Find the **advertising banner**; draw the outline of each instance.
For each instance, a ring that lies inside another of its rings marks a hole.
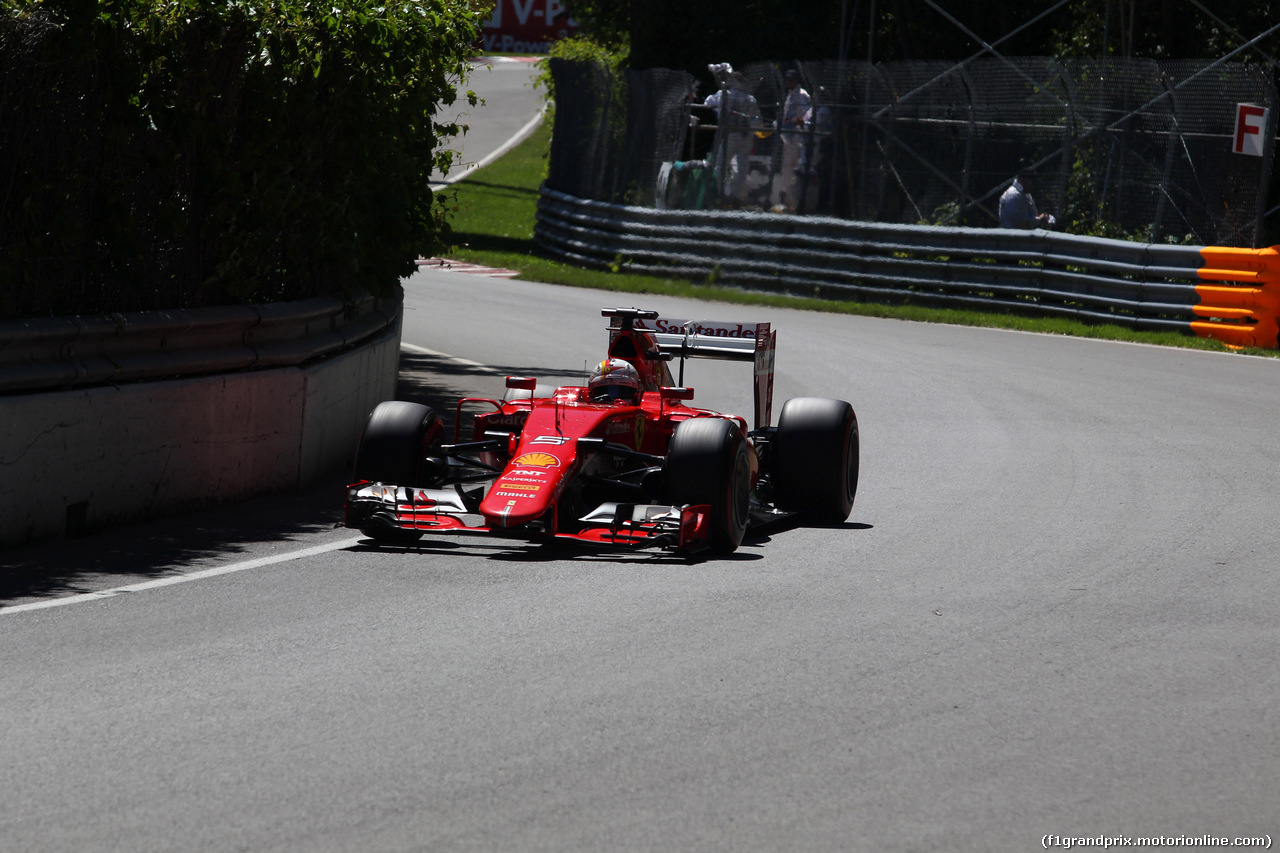
[[[482,46],[485,53],[515,53],[532,54],[547,53],[552,42],[576,33],[577,24],[568,18],[564,0],[497,0],[493,13],[482,29]]]

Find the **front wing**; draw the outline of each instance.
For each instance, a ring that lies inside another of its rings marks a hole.
[[[407,487],[362,481],[348,486],[345,526],[359,529],[376,538],[378,533],[481,533],[507,537],[515,536],[531,541],[574,540],[594,545],[629,549],[655,547],[688,553],[706,548],[709,532],[709,507],[705,505],[672,506],[620,503],[604,503],[578,520],[581,527],[575,532],[558,532],[533,526],[511,529],[469,523],[464,516],[475,515],[475,509],[458,491]]]

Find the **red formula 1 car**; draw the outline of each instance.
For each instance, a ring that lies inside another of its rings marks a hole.
[[[371,415],[358,446],[353,483],[347,490],[345,523],[379,542],[407,543],[427,533],[482,533],[531,541],[569,539],[617,548],[660,547],[684,554],[733,552],[749,527],[793,514],[815,523],[839,524],[850,515],[860,467],[857,417],[849,402],[803,397],[786,401],[776,426],[770,425],[775,335],[768,325],[672,321],[635,308],[603,310],[610,320],[608,356],[592,373],[587,386],[541,387],[534,378],[508,377],[504,400],[465,398],[458,402],[453,440],[448,442],[442,419],[428,406],[406,402],[382,402]],[[682,385],[686,358],[710,358],[752,362],[755,367],[755,425],[749,430],[744,419],[690,406],[693,390]],[[669,363],[679,358],[680,383],[673,381]]]

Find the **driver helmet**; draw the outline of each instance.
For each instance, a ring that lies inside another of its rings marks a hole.
[[[610,402],[620,400],[632,403],[638,402],[641,394],[641,386],[638,372],[630,363],[618,358],[606,358],[594,368],[588,381],[589,397],[594,402]]]

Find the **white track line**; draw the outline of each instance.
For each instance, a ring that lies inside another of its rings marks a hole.
[[[442,352],[411,344],[401,343],[401,349],[409,352],[426,355],[443,359],[468,367],[487,374],[496,375],[506,375],[490,366],[471,360],[455,356]]]
[[[278,563],[305,558],[332,551],[350,547],[362,541],[364,537],[355,537],[286,553],[179,575],[174,575],[116,588],[0,608],[0,616],[83,603],[114,597],[124,593],[139,592],[259,568]]]
[[[433,257],[428,259],[420,258],[416,262],[419,269],[433,269],[446,272],[504,278],[511,278],[519,275],[520,271],[500,268],[493,268],[477,264]]]
[[[461,171],[449,175],[430,183],[432,190],[444,188],[465,178],[475,171],[488,165],[507,153],[530,136],[543,120],[546,110],[545,106],[539,110],[538,114],[523,126],[518,132],[499,147],[476,163],[466,164]]]

